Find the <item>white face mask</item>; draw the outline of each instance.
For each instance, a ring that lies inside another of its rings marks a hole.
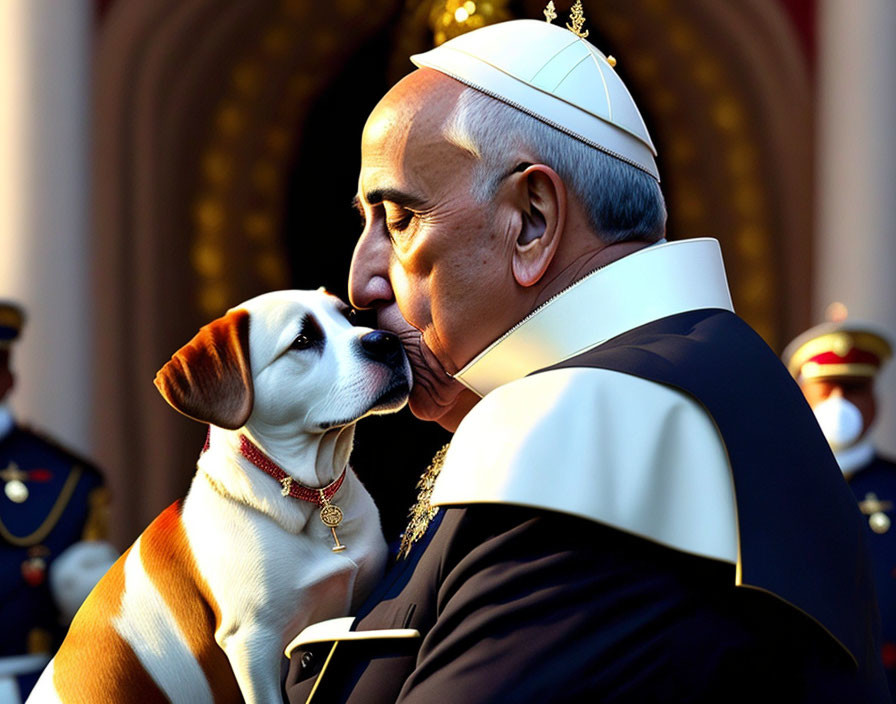
[[[857,442],[861,436],[864,422],[861,412],[855,405],[838,395],[829,397],[815,407],[813,411],[825,437],[834,451],[842,450],[851,446]]]

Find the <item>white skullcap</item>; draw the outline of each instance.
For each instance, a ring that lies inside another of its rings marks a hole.
[[[537,20],[514,20],[484,27],[456,37],[434,49],[410,58],[415,65],[436,70],[524,112],[557,129],[591,146],[644,170],[659,181],[659,176],[654,159],[656,152],[644,122],[630,94],[603,54],[592,45],[563,27]]]

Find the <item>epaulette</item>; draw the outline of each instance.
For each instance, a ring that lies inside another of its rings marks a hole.
[[[17,429],[20,432],[29,436],[43,445],[45,449],[58,453],[62,459],[70,464],[80,466],[85,473],[92,473],[102,477],[102,473],[94,463],[68,448],[55,438],[49,435],[45,432],[30,425],[17,425]]]

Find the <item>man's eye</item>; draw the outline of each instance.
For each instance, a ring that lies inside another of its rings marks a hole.
[[[383,211],[386,228],[390,234],[397,234],[404,233],[412,224],[417,214],[406,208],[390,202],[386,201],[383,204]]]
[[[413,220],[414,214],[409,212],[407,212],[399,218],[389,218],[386,223],[388,229],[392,232],[402,232],[407,229]]]

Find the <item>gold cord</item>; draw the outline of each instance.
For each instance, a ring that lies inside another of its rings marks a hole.
[[[76,466],[70,473],[55,503],[43,523],[33,532],[26,536],[14,536],[0,519],[0,536],[9,543],[18,547],[26,547],[40,543],[46,538],[55,526],[70,501],[82,473],[81,467]]]

